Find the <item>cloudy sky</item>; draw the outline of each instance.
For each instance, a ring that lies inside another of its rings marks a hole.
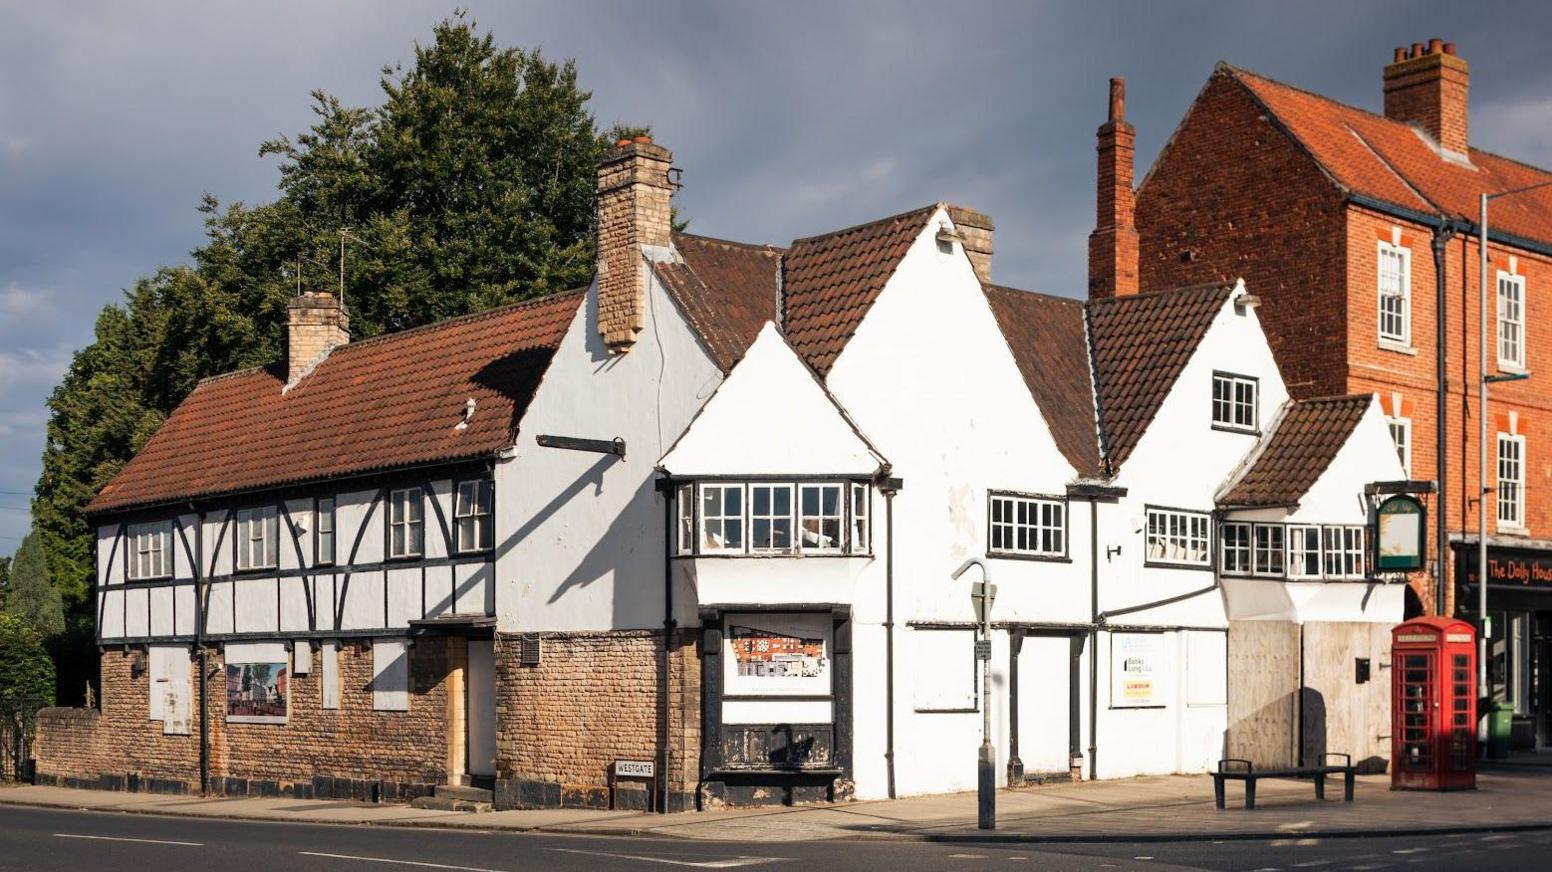
[[[941,199],[972,205],[996,217],[998,281],[1048,292],[1076,295],[1084,284],[1085,240],[1093,220],[1093,132],[1103,118],[1107,76],[1125,75],[1141,174],[1220,59],[1365,107],[1379,109],[1381,69],[1394,46],[1438,36],[1456,42],[1473,69],[1472,144],[1552,167],[1552,74],[1535,5],[1376,2],[1280,3],[703,2],[573,2],[542,4],[465,0],[474,18],[505,44],[542,47],[551,57],[575,57],[599,121],[649,124],[685,170],[679,208],[697,232],[750,241],[783,242]],[[321,87],[358,106],[377,102],[380,67],[412,58],[412,45],[453,9],[452,2],[125,2],[0,0],[0,506],[0,555],[12,551],[28,526],[27,497],[38,475],[47,397],[75,349],[88,341],[95,312],[156,266],[183,262],[200,240],[199,196],[255,201],[272,197],[276,167],[256,155],[259,142],[309,124],[309,91]]]

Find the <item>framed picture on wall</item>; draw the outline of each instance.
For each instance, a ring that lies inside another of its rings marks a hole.
[[[284,724],[288,721],[289,692],[287,663],[283,660],[276,662],[227,662],[226,670],[227,721],[231,723]]]

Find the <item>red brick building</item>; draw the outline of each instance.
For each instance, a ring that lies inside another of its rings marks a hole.
[[[1443,493],[1430,508],[1430,558],[1447,548],[1446,560],[1413,582],[1416,610],[1470,615],[1475,609],[1479,428],[1479,197],[1552,182],[1552,173],[1472,146],[1469,137],[1469,66],[1452,45],[1436,39],[1396,50],[1382,77],[1383,115],[1349,106],[1223,63],[1218,65],[1136,192],[1135,223],[1140,259],[1137,284],[1116,283],[1115,293],[1241,278],[1264,302],[1260,314],[1291,393],[1298,397],[1378,392],[1411,479],[1443,481]],[[1488,375],[1530,373],[1528,380],[1492,385],[1488,414],[1489,609],[1495,618],[1493,680],[1523,715],[1522,735],[1552,736],[1542,712],[1552,683],[1552,586],[1537,581],[1552,558],[1552,358],[1539,341],[1552,321],[1552,299],[1542,292],[1552,281],[1552,186],[1493,200],[1489,215]],[[1098,237],[1121,225],[1102,185]],[[1101,175],[1108,162],[1101,128]]]

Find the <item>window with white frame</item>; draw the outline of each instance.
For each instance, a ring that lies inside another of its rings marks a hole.
[[[843,525],[844,503],[842,497],[842,486],[838,483],[804,484],[800,486],[800,532],[802,549],[807,552],[839,551],[843,549]]]
[[[861,482],[808,482],[777,481],[709,482],[679,484],[676,490],[678,539],[674,549],[677,556],[747,554],[867,554],[870,546],[870,486]]]
[[[1241,430],[1255,430],[1257,426],[1257,393],[1258,383],[1255,378],[1216,371],[1213,375],[1212,421],[1215,426]]]
[[[1251,559],[1252,525],[1244,522],[1231,522],[1220,525],[1220,569],[1222,573],[1234,575],[1247,575],[1251,573]]]
[[[315,562],[320,565],[332,565],[335,561],[335,500],[331,498],[322,498],[317,501],[315,533]]]
[[[1062,500],[993,492],[989,496],[989,553],[1038,556],[1065,556],[1065,504]]]
[[[1500,271],[1497,275],[1498,309],[1498,364],[1500,368],[1513,369],[1523,369],[1525,365],[1525,281],[1523,276],[1513,275]]]
[[[1148,562],[1188,566],[1209,566],[1211,561],[1209,516],[1205,513],[1177,510],[1149,508],[1147,512],[1146,544],[1145,553]]]
[[[1497,521],[1500,526],[1518,528],[1524,527],[1524,487],[1525,439],[1523,435],[1499,433],[1497,437]]]
[[[1412,424],[1411,419],[1400,417],[1393,417],[1388,419],[1389,431],[1404,471],[1407,475],[1411,475],[1411,454],[1412,440],[1411,436]]]
[[[745,485],[740,484],[705,484],[701,486],[701,523],[700,549],[702,553],[739,552],[744,551],[744,501]]]
[[[489,478],[459,482],[455,495],[454,506],[455,546],[458,552],[463,553],[487,550],[493,546],[493,501],[494,483]]]
[[[144,580],[165,577],[172,574],[171,521],[156,522],[131,525],[128,530],[130,546],[126,555],[128,564],[127,575],[130,580]]]
[[[1280,576],[1284,574],[1285,532],[1283,526],[1276,524],[1255,524],[1254,530],[1252,574],[1264,576]]]
[[[1324,526],[1322,530],[1322,560],[1323,574],[1326,578],[1339,579],[1355,579],[1364,577],[1364,531],[1362,527],[1352,526]]]
[[[1286,528],[1287,544],[1287,570],[1290,578],[1319,578],[1323,570],[1321,545],[1322,541],[1321,528],[1317,526],[1291,525]]]
[[[1381,341],[1405,345],[1410,345],[1410,250],[1401,246],[1380,242],[1378,250],[1378,334]]]
[[[695,501],[693,484],[681,484],[676,489],[677,527],[676,554],[684,555],[693,553],[695,532]]]
[[[793,485],[789,483],[751,483],[748,487],[749,498],[750,550],[760,552],[783,552],[793,550],[792,526],[793,522]]]
[[[851,534],[849,549],[851,553],[864,554],[868,552],[870,541],[870,517],[869,513],[870,489],[867,484],[854,482],[850,486],[852,499],[851,510]]]
[[[236,514],[236,568],[240,571],[274,568],[278,562],[279,541],[278,516],[274,506],[239,510]]]
[[[424,552],[424,511],[422,490],[418,487],[391,491],[389,511],[389,558],[420,557]]]

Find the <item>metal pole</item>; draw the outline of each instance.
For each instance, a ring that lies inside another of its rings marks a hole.
[[[1487,665],[1488,647],[1487,632],[1489,625],[1487,614],[1487,501],[1489,490],[1487,485],[1488,393],[1487,368],[1487,332],[1488,209],[1489,195],[1484,192],[1480,198],[1479,234],[1479,474],[1478,623],[1479,629],[1478,684],[1481,693],[1491,700]]]
[[[995,755],[991,734],[991,662],[989,658],[982,660],[982,686],[983,740],[979,750],[978,773],[978,829],[995,829]],[[989,622],[990,602],[983,600],[981,630],[982,638],[989,644],[991,639]]]

